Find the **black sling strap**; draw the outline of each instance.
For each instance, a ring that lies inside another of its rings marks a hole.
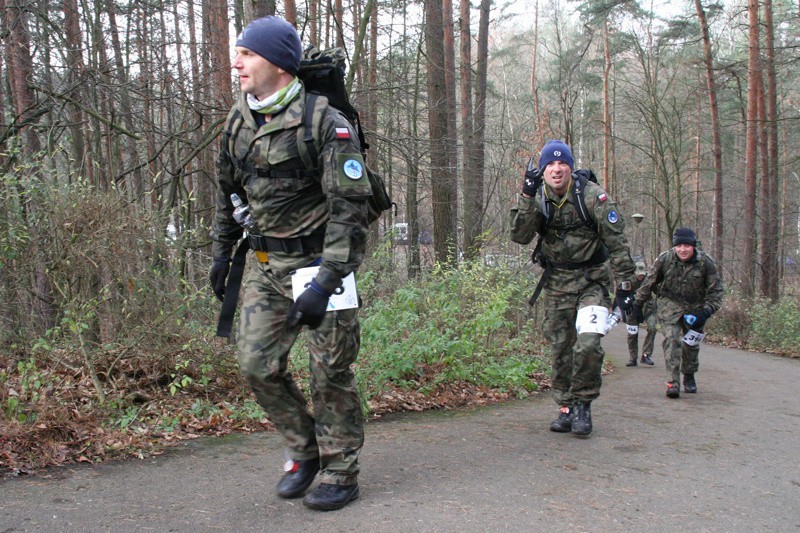
[[[229,338],[230,336],[244,270],[246,257],[250,247],[248,239],[244,239],[240,244],[235,253],[225,287],[225,292],[217,327],[216,335],[219,337]]]

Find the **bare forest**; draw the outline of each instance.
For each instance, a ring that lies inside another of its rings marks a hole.
[[[379,295],[383,278],[411,280],[434,268],[458,269],[470,261],[526,263],[530,251],[508,241],[507,217],[521,186],[524,164],[549,139],[563,139],[573,147],[577,168],[592,168],[622,211],[633,254],[649,264],[670,245],[673,228],[690,225],[721,268],[725,285],[746,303],[798,295],[800,203],[800,6],[797,2],[685,0],[672,4],[668,17],[637,1],[551,0],[456,2],[449,0],[340,0],[302,3],[253,0],[0,0],[0,264],[0,352],[8,369],[36,353],[40,361],[85,376],[86,393],[103,403],[121,387],[121,375],[137,373],[136,358],[149,353],[165,353],[165,365],[152,379],[173,393],[189,386],[174,361],[196,338],[210,340],[219,307],[207,285],[211,259],[208,233],[214,208],[215,159],[225,118],[239,88],[231,70],[232,44],[244,25],[255,17],[276,13],[295,23],[305,45],[344,48],[348,58],[347,85],[369,139],[368,164],[383,175],[397,208],[374,224],[370,247],[382,261],[372,282]],[[198,369],[194,382],[209,377]],[[12,397],[1,406],[9,415]]]

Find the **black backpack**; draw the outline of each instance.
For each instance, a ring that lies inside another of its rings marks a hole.
[[[366,152],[369,147],[361,125],[358,112],[349,100],[345,84],[345,52],[340,48],[321,51],[314,47],[307,47],[300,63],[298,76],[305,86],[307,96],[306,107],[302,123],[305,130],[302,144],[298,145],[302,152],[304,147],[309,160],[315,162],[319,154],[313,136],[312,122],[314,109],[319,96],[326,97],[329,105],[343,113],[357,133],[363,158],[366,164]],[[394,205],[387,191],[382,177],[367,166],[366,171],[372,190],[372,195],[368,202],[368,220],[371,224],[380,217],[383,212],[388,210]]]

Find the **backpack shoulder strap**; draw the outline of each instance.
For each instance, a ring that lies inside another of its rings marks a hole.
[[[545,186],[543,182],[539,187],[539,191],[542,213],[544,220],[544,224],[540,231],[540,236],[543,236],[552,223],[555,213],[547,199]]]
[[[573,198],[574,204],[579,216],[584,224],[594,231],[597,227],[596,222],[586,204],[585,197],[585,188],[588,180],[583,174],[574,174],[575,180],[574,178]]]
[[[235,107],[230,113],[223,129],[223,132],[226,137],[226,142],[228,151],[233,158],[233,145],[238,134],[244,124],[244,118],[240,110]]]
[[[298,140],[298,150],[301,158],[307,169],[317,169],[318,165],[319,150],[317,146],[318,140],[313,135],[319,130],[322,118],[328,106],[327,99],[316,94],[312,93],[307,93],[301,125],[297,132]]]

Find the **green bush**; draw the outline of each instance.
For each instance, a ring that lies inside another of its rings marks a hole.
[[[765,300],[759,300],[755,302],[750,311],[752,325],[748,348],[755,350],[783,354],[797,354],[797,347],[800,340],[800,306],[795,299],[784,298],[776,303]]]
[[[478,262],[462,263],[458,269],[437,268],[417,279],[400,285],[395,291],[376,301],[364,311],[362,322],[362,347],[356,371],[364,389],[375,395],[388,387],[427,389],[443,382],[464,381],[523,394],[533,386],[527,376],[546,367],[542,360],[532,355],[534,345],[527,319],[526,293],[530,291],[531,281],[508,269],[487,267]]]

